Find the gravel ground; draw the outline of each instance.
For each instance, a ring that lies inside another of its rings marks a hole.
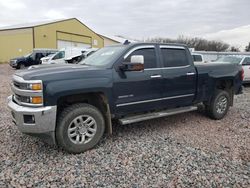
[[[9,85],[11,75],[14,71],[7,65],[0,65],[0,161],[0,187],[118,187],[250,187],[250,87],[245,87],[245,94],[236,97],[235,104],[230,110],[228,115],[223,120],[215,121],[209,119],[201,113],[195,112],[124,126],[114,125],[114,133],[112,137],[103,139],[101,143],[95,148],[82,154],[70,155],[59,149],[48,145],[33,137],[21,134],[11,120],[10,113],[6,105],[6,97],[11,94]]]

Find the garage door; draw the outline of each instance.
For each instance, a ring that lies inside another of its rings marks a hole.
[[[76,47],[87,48],[92,46],[89,44],[87,44],[79,42],[69,41],[57,40],[57,45],[58,49],[69,47],[74,48],[72,47]]]
[[[58,31],[57,32],[57,47],[58,49],[62,48],[71,47],[80,47],[82,48],[91,47],[92,42],[92,38],[88,36],[78,35],[79,34],[66,33]]]

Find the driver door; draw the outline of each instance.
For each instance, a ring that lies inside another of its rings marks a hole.
[[[149,45],[145,46],[135,47],[131,50],[124,56],[123,62],[120,62],[120,66],[124,62],[130,62],[133,55],[139,55],[144,57],[144,71],[127,71],[117,70],[113,69],[113,76],[114,80],[113,87],[113,94],[115,101],[115,105],[116,113],[121,114],[136,112],[140,112],[147,111],[153,109],[161,108],[161,102],[160,100],[163,89],[162,74],[161,69],[159,69],[159,63],[158,59],[156,55],[156,49],[154,45]]]

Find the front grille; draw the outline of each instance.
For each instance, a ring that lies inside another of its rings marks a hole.
[[[23,90],[28,89],[28,84],[26,83],[20,83],[16,81],[13,81],[14,86],[18,88]]]
[[[17,95],[18,94],[14,94],[15,98],[17,101],[18,102],[26,103],[30,103],[30,97]]]

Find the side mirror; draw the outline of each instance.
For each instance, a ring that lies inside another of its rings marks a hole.
[[[131,58],[130,62],[123,62],[121,66],[120,67],[121,70],[126,71],[140,71],[144,70],[144,57],[141,55],[133,55],[132,57],[131,55]]]

